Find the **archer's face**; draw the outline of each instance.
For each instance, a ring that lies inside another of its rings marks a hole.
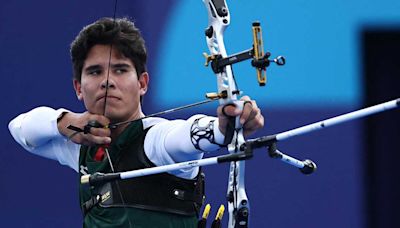
[[[112,122],[116,122],[134,119],[138,118],[143,115],[141,110],[140,101],[140,96],[146,94],[148,82],[148,74],[144,73],[138,78],[136,70],[131,60],[125,57],[116,50],[112,50],[110,63],[110,45],[95,45],[90,50],[84,63],[81,78],[81,82],[74,80],[74,85],[78,98],[84,102],[86,108],[90,113],[103,115],[104,111],[104,105],[106,106],[105,111],[105,116],[109,118]],[[106,103],[105,102],[107,78],[108,73],[108,87]]]

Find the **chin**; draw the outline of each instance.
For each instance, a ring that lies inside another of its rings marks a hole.
[[[106,112],[105,116],[110,119],[110,121],[115,123],[116,122],[120,122],[128,120],[126,117],[126,115],[123,115],[120,113],[110,111],[106,111]]]

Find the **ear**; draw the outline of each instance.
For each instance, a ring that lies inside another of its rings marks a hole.
[[[147,72],[143,72],[140,76],[138,80],[138,82],[140,86],[140,95],[142,96],[146,94],[148,88],[149,78],[149,74]]]
[[[78,80],[74,79],[73,80],[73,84],[78,100],[82,100],[83,98],[83,96],[81,90],[81,84]]]

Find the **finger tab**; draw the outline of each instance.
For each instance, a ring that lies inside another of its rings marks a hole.
[[[84,127],[84,134],[86,134],[90,133],[92,127],[99,128],[104,127],[101,123],[96,120],[89,120],[87,124]]]

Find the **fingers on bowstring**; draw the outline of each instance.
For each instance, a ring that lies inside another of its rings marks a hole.
[[[111,133],[110,129],[109,129],[104,126],[108,126],[110,122],[108,118],[104,116],[95,114],[88,113],[84,113],[86,114],[84,118],[86,123],[85,127],[84,128],[84,132],[80,134],[81,138],[81,144],[87,145],[90,146],[98,144],[107,144],[111,142],[111,138],[110,137]]]
[[[95,115],[91,117],[91,121],[94,121],[98,124],[95,126],[90,128],[90,134],[87,135],[87,140],[94,144],[107,144],[111,143],[111,137],[110,139],[111,131],[107,126],[111,123],[107,117],[100,115]]]
[[[96,145],[102,145],[111,143],[111,139],[110,137],[102,136],[97,136],[92,134],[88,134],[84,136],[86,137],[85,138],[83,143],[86,145],[91,145],[89,146]]]
[[[106,137],[110,136],[111,134],[111,132],[109,128],[103,128],[105,127],[100,128],[92,127],[90,130],[90,134],[95,136]]]
[[[110,135],[110,131],[108,128],[108,126],[110,122],[108,118],[104,116],[90,114],[90,115],[86,117],[86,124],[84,127],[84,134],[93,134],[99,136],[108,136]]]
[[[98,125],[102,127],[107,126],[110,124],[110,120],[106,117],[102,115],[92,114],[89,118],[88,123],[92,121],[94,121],[98,123]]]

